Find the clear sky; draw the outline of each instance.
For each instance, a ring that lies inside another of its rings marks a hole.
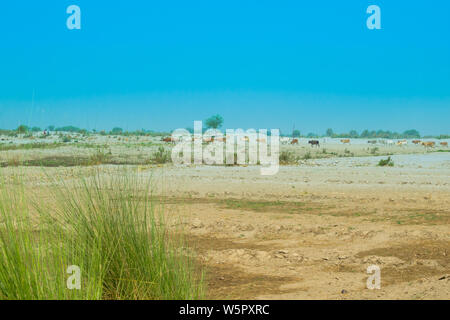
[[[90,129],[110,129],[115,126],[130,130],[139,129],[167,130],[193,126],[193,122],[218,113],[225,118],[225,128],[279,128],[285,132],[291,132],[293,125],[303,133],[323,133],[329,126],[338,132],[368,129],[382,129],[398,131],[415,128],[423,134],[450,133],[450,0],[423,1],[377,0],[328,1],[236,0],[143,1],[57,0],[33,1],[16,0],[3,2],[0,8],[0,128],[15,128],[19,124],[44,127],[51,124],[58,126],[73,125]],[[68,30],[66,8],[73,3],[81,8],[81,30]],[[373,3],[381,8],[381,30],[368,30],[366,9]]]

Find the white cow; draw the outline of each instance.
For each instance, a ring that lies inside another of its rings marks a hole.
[[[290,142],[290,138],[288,137],[280,137],[280,140],[281,144],[285,145],[289,143]]]

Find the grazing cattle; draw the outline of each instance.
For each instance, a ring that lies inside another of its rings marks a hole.
[[[203,138],[203,142],[205,143],[209,143],[214,142],[214,137],[205,137],[207,138]]]
[[[421,140],[412,140],[412,143],[417,145],[421,143]]]
[[[319,141],[317,140],[309,140],[308,143],[311,144],[311,147],[315,146],[320,147]]]
[[[298,139],[294,139],[291,141],[291,145],[296,144],[300,143],[299,142]]]
[[[226,142],[226,137],[216,137],[215,140],[216,141],[222,142]]]
[[[170,143],[175,141],[170,137],[166,137],[162,139],[163,142]]]
[[[433,147],[435,146],[435,142],[422,142],[422,145],[426,147]]]
[[[401,140],[403,141],[398,141],[397,144],[398,145],[400,146],[408,144],[407,143],[407,141],[405,140]]]
[[[191,139],[192,142],[201,141],[202,143],[203,139],[201,136],[194,135]]]
[[[377,140],[369,140],[368,143],[371,144],[376,144],[377,142]]]
[[[346,144],[350,143],[350,139],[341,139],[340,142]]]
[[[440,142],[440,145],[444,147],[448,147],[448,142]]]

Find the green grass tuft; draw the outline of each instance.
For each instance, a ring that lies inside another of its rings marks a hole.
[[[186,245],[181,237],[168,230],[164,222],[163,207],[154,204],[150,196],[150,185],[133,174],[123,173],[102,176],[97,171],[89,178],[83,178],[69,185],[57,180],[49,190],[50,200],[31,197],[20,182],[14,183],[15,187],[0,185],[0,299],[187,299],[197,299],[203,296],[203,276],[187,253]],[[69,290],[66,283],[69,276],[67,269],[71,264],[81,268],[81,290]]]
[[[391,157],[390,156],[386,159],[381,159],[378,164],[378,166],[388,166],[393,167],[394,165],[394,163]]]

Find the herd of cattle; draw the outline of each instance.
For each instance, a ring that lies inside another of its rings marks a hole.
[[[421,145],[427,147],[435,147],[436,143],[435,141],[427,141],[415,140],[411,140],[412,144],[417,145]],[[393,145],[395,144],[399,146],[407,145],[409,141],[405,140],[394,141],[392,140],[382,140],[381,143],[389,145]],[[448,142],[440,142],[441,147],[448,147]],[[379,142],[376,140],[369,140],[368,143],[373,144],[375,144]]]
[[[367,143],[372,145],[376,144],[393,145],[403,146],[408,144],[408,141],[406,139],[397,141],[391,140],[368,140]],[[421,145],[425,147],[435,147],[436,143],[437,142],[431,141],[412,140],[411,142],[415,145]],[[299,145],[299,139],[284,137],[280,139],[282,144]],[[218,137],[216,138],[212,137],[211,137],[201,139],[205,143],[210,143],[216,141],[226,142],[226,137]],[[313,147],[315,146],[320,147],[320,143],[319,140],[309,140],[308,143]],[[168,143],[173,143],[175,142],[172,137],[164,137],[161,141]],[[343,144],[350,144],[352,139],[342,139],[339,141]],[[448,142],[440,142],[441,147],[448,147]],[[257,142],[266,142],[266,139],[257,139]],[[249,139],[246,135],[243,139],[245,141],[249,141]],[[192,142],[196,139],[192,138]]]
[[[408,141],[406,139],[397,141],[391,140],[368,140],[367,143],[372,145],[376,144],[395,145],[395,144],[399,146],[407,145]],[[421,145],[425,147],[435,147],[436,143],[437,142],[431,141],[412,140],[413,145]],[[308,142],[311,146],[311,147],[315,146],[319,147],[321,145],[320,144],[319,140],[309,140]],[[343,144],[350,144],[351,140],[349,139],[342,139],[339,141]],[[299,144],[299,140],[297,139],[292,139],[291,141],[290,139],[290,144],[294,145],[295,144]],[[440,142],[441,147],[448,147],[448,142]]]

